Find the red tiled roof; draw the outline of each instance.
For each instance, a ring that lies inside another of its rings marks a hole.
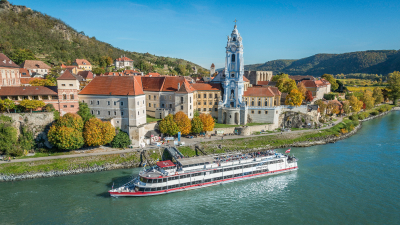
[[[20,75],[20,77],[23,78],[31,78],[31,77],[27,69],[23,68],[21,68],[19,69]]]
[[[244,76],[243,77],[243,81],[246,82],[251,82],[248,80],[249,79]]]
[[[129,58],[124,56],[125,57],[117,58],[116,61],[133,61],[133,60]]]
[[[59,80],[76,80],[78,79],[74,76],[73,75],[69,70],[66,70],[61,76],[56,79]]]
[[[275,95],[282,95],[282,94],[277,87],[268,87],[268,89],[272,91]]]
[[[190,85],[187,81],[186,78],[182,83],[182,84],[179,89],[176,93],[191,93],[195,91],[196,90],[192,87]]]
[[[91,65],[90,62],[85,59],[75,59],[75,61],[74,62],[78,65]]]
[[[269,81],[259,81],[258,80],[257,85],[268,85]]]
[[[93,73],[90,71],[79,71],[77,75],[78,75],[87,80],[88,79],[93,79],[94,77]]]
[[[29,84],[29,82],[36,79],[40,80],[44,78],[37,77],[39,78],[21,78],[20,81],[21,84]]]
[[[128,95],[131,96],[140,95],[144,94],[142,88],[137,80],[137,78],[133,76],[97,76],[78,94],[83,95],[113,95],[124,96]]]
[[[135,74],[133,75],[140,74],[141,74],[141,72],[134,70],[126,70],[122,72],[126,75]]]
[[[183,77],[176,77],[166,76],[165,79],[162,91],[178,91],[178,84],[179,82],[182,86],[182,82],[186,81],[187,80]]]
[[[162,91],[163,85],[166,77],[148,77],[146,76],[141,78],[142,82],[142,86],[144,91]]]
[[[146,75],[156,76],[160,76],[160,74],[158,73],[149,73]]]
[[[2,53],[0,53],[0,67],[5,67],[20,68],[20,67],[11,60],[5,55]]]
[[[212,91],[220,91],[222,88],[220,84],[218,83],[193,83],[192,86],[195,90],[201,91],[205,90]]]
[[[304,80],[300,82],[303,83],[305,87],[317,87],[316,83],[314,82],[316,81],[308,80]]]
[[[250,87],[244,92],[243,96],[248,96],[261,97],[274,97],[275,95],[273,91],[267,87],[260,87],[256,86],[258,87]]]
[[[57,95],[57,87],[33,86],[17,86],[15,87],[1,87],[0,92],[0,96],[25,96],[44,95]]]

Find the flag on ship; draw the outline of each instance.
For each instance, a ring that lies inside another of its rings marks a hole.
[[[289,149],[284,152],[286,153],[290,153],[291,149]]]

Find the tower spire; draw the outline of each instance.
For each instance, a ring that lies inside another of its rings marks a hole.
[[[236,17],[234,21],[235,23],[234,29],[235,28],[236,30],[237,26],[236,24],[237,22]]]

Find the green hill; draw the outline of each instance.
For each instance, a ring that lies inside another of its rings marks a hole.
[[[326,73],[335,75],[338,74],[364,73],[369,74],[381,74],[385,75],[394,71],[400,71],[400,50],[379,50],[377,51],[365,51],[337,54],[318,54],[305,58],[297,60],[275,60],[260,64],[246,65],[244,70],[270,70],[275,73],[279,73],[281,72],[293,75],[307,75],[320,76]]]
[[[169,72],[172,70],[179,70],[177,65],[183,65],[188,68],[192,66],[202,69],[200,66],[182,59],[157,56],[147,53],[140,53],[127,51],[114,47],[107,43],[98,40],[94,37],[88,37],[82,32],[77,31],[60,20],[30,9],[24,6],[16,6],[11,4],[4,0],[0,0],[0,52],[2,52],[12,59],[16,57],[17,54],[33,53],[35,57],[51,65],[70,64],[77,58],[84,58],[90,61],[94,65],[101,65],[105,58],[109,57],[113,60],[124,55],[134,60],[137,66],[146,72],[151,71]],[[21,53],[20,49],[25,50]]]

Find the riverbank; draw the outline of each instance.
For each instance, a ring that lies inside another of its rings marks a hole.
[[[131,152],[127,153],[62,159],[46,160],[31,162],[9,163],[0,165],[0,181],[12,181],[39,178],[60,176],[83,173],[87,173],[126,168],[134,168],[140,166],[141,160],[141,152]],[[291,147],[306,147],[331,143],[347,138],[354,134],[362,127],[361,123],[347,119],[340,123],[328,129],[316,131],[312,130],[301,133],[295,133],[287,132],[266,136],[213,141],[199,144],[199,147],[207,154],[211,154],[240,151],[245,152],[258,151],[262,149],[271,149]],[[189,157],[201,154],[191,147],[179,147],[179,150],[185,155]],[[161,159],[162,152],[153,151],[147,156],[152,160]],[[363,121],[383,116],[391,111],[387,111],[370,117]]]

